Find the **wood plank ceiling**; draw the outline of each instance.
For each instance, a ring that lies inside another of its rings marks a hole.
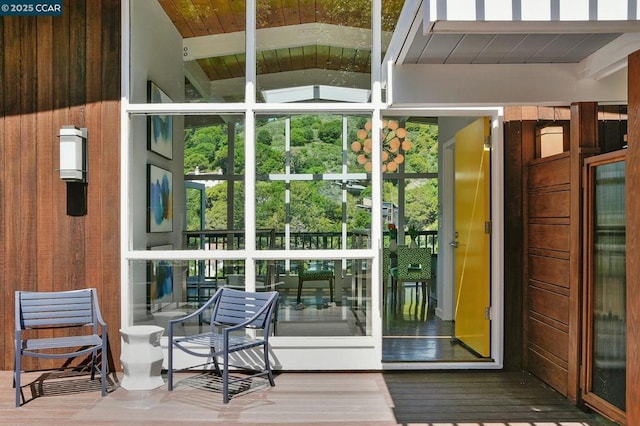
[[[259,76],[315,70],[357,73],[367,76],[362,81],[370,81],[371,57],[371,0],[258,0],[256,21],[258,32],[257,72]],[[187,43],[189,39],[203,38],[245,32],[246,0],[158,0],[167,15]],[[219,55],[214,53],[208,56],[195,59],[199,67],[211,82],[243,78],[245,71],[245,53],[241,51]],[[337,26],[365,30],[364,41],[356,45],[353,40],[342,40],[344,46],[323,36],[316,42],[310,42],[308,38],[296,43],[296,32],[315,30],[319,34],[326,34],[326,29]],[[383,26],[389,38],[397,21],[404,0],[385,0]],[[260,38],[268,35],[260,30],[272,31],[268,36],[272,37],[274,29],[280,29],[283,36],[287,38],[287,44],[272,48],[260,47]],[[292,32],[286,32],[285,28],[297,28]],[[350,87],[357,87],[357,83],[352,83]]]
[[[365,89],[370,89],[371,49],[371,0],[257,0],[257,69],[259,90],[264,90],[318,84]],[[534,32],[526,22],[516,22],[507,30],[503,29],[505,22],[458,22],[434,21],[427,32],[414,31],[404,43],[405,49],[400,62],[404,64],[482,64],[577,63],[618,37],[620,33],[605,31],[590,32],[544,23]],[[197,45],[205,50],[195,58],[185,58],[185,64],[192,60],[191,71],[196,63],[196,72],[186,73],[189,81],[200,75],[198,82],[191,81],[205,99],[214,92],[228,100],[241,92],[245,71],[244,37],[246,9],[245,0],[157,0],[188,45]],[[390,40],[405,0],[383,0],[383,49]],[[473,25],[483,25],[480,30]]]

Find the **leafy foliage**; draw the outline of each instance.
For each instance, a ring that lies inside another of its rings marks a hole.
[[[268,181],[267,175],[284,173],[286,164],[285,133],[285,117],[261,117],[257,119],[256,140],[256,225],[258,229],[284,230],[286,221],[285,194],[286,184],[282,181]],[[293,115],[290,120],[290,152],[289,161],[291,174],[313,174],[342,173],[342,116],[326,114]],[[342,182],[312,180],[308,181],[291,181],[290,225],[293,232],[341,232],[343,213]],[[227,173],[228,161],[227,124],[185,130],[185,173],[193,172],[197,167],[201,173]],[[406,206],[407,224],[420,229],[437,229],[437,179],[408,179],[406,183]],[[234,185],[234,214],[232,226],[227,225],[227,183],[223,181],[207,186],[206,193],[205,229],[244,229],[244,183],[236,181]],[[406,173],[437,173],[437,126],[410,122],[405,125],[413,147],[406,157]],[[361,208],[364,199],[372,197],[370,182],[364,181],[354,189],[349,189],[346,194],[346,211],[347,229],[362,229],[370,226],[371,215],[369,210]],[[244,175],[244,137],[242,125],[236,125],[235,175]],[[188,210],[187,215],[188,229],[199,229],[199,202],[196,195],[187,195]],[[398,203],[397,189],[398,180],[389,173],[383,182],[383,200]],[[357,130],[364,126],[367,117],[352,116],[347,119],[348,141],[355,140]],[[349,172],[363,172],[362,166],[355,162],[355,156],[349,151],[347,155]]]

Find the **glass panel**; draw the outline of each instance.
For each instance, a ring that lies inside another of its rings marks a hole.
[[[244,1],[188,2],[175,2],[167,0],[130,2],[131,16],[131,89],[130,98],[132,103],[147,103],[146,82],[149,76],[176,102],[240,102],[244,100],[245,73],[245,14],[246,6]]]
[[[276,336],[362,336],[371,335],[371,260],[349,259],[344,262],[337,260],[290,260],[292,272],[289,276],[280,276],[278,288],[280,295]]]
[[[349,141],[355,139],[357,131],[367,119],[360,116],[346,116],[327,114],[309,114],[305,115],[257,117],[257,143],[256,228],[275,232],[274,244],[259,245],[258,249],[337,249],[348,248],[350,243],[344,238],[355,230],[369,228],[371,220],[371,207],[363,201],[371,196],[370,180],[362,166],[355,168],[349,163],[356,158]]]
[[[436,178],[424,179],[419,179],[406,179],[405,184],[405,235],[404,244],[409,245],[412,241],[419,247],[427,247],[431,249],[431,253],[437,253],[438,211],[438,181]]]
[[[426,118],[419,118],[412,117],[403,121],[405,122],[400,121],[400,125],[406,128],[407,134],[400,147],[405,157],[405,173],[427,173],[436,174],[438,170],[438,127],[434,119]]]
[[[370,98],[371,82],[371,0],[344,1],[340,0],[320,0],[313,2],[288,3],[274,2],[257,2],[256,66],[257,72],[257,88],[256,99],[261,102],[296,102],[305,101],[368,102]]]
[[[186,315],[199,307],[213,295],[217,288],[226,285],[236,277],[244,274],[244,260],[208,260],[204,261],[190,260],[138,260],[130,262],[131,284],[132,316],[134,325],[143,325],[154,324],[166,327],[168,319]],[[179,332],[195,332],[208,327],[201,319],[197,319]],[[161,245],[158,249],[167,249]]]
[[[296,261],[297,265],[305,265],[307,272],[301,286],[298,275],[283,276],[279,273],[285,261],[274,261],[258,260],[256,268],[257,278],[256,291],[279,291],[280,298],[275,330],[276,336],[362,336],[371,334],[371,260],[348,259],[344,263],[338,260],[314,261]],[[132,315],[134,325],[158,325],[166,328],[168,320],[191,313],[205,302],[221,287],[245,288],[244,260],[162,260],[152,261],[138,260],[130,262]],[[177,330],[178,334],[202,332],[209,328],[205,317],[196,318]],[[300,287],[300,300],[297,295]]]
[[[406,0],[382,0],[381,4],[382,6],[382,31],[381,38],[382,42],[381,49],[383,65],[385,62],[385,56],[392,38],[393,32],[395,31],[399,16]],[[383,84],[382,97],[382,101],[386,103],[386,86]]]
[[[225,116],[186,116],[184,136],[184,173],[186,181],[191,185],[199,185],[204,196],[204,206],[187,197],[185,244],[183,248],[192,249],[221,250],[244,248],[244,132],[242,116]]]
[[[593,339],[592,390],[595,394],[624,411],[626,403],[626,278],[625,260],[626,256],[625,231],[625,161],[598,166],[595,173],[595,217],[593,281]]]

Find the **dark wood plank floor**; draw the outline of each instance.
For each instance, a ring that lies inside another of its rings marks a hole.
[[[482,371],[451,371],[447,372],[398,372],[384,375],[385,382],[394,404],[394,416],[399,424],[460,424],[483,425],[488,423],[499,425],[532,425],[536,424],[555,425],[611,425],[615,424],[595,414],[582,411],[559,394],[534,377],[524,372]]]
[[[525,373],[489,372],[421,372],[305,373],[281,373],[276,376],[276,387],[270,387],[264,378],[249,378],[228,404],[222,404],[218,379],[202,374],[180,374],[174,392],[168,392],[166,386],[148,391],[126,391],[114,383],[108,397],[100,398],[99,383],[89,381],[88,376],[40,381],[41,373],[28,373],[23,381],[27,404],[15,409],[11,372],[0,372],[0,424],[15,425],[121,425],[196,424],[327,425],[394,425],[507,426],[601,426],[613,424],[591,413],[585,413],[534,378]]]

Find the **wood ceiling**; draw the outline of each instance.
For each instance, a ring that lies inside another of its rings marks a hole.
[[[257,0],[256,27],[258,91],[308,85],[326,85],[370,90],[371,48],[371,0]],[[505,32],[499,29],[505,22],[467,22],[453,30],[438,30],[449,22],[437,20],[429,32],[415,31],[405,40],[401,64],[476,64],[577,63],[621,35],[616,31],[579,32],[556,25],[542,25],[537,32],[528,31],[525,22],[514,22],[514,27]],[[157,0],[184,39],[186,46],[198,45],[203,52],[192,58],[185,58],[187,80],[204,99],[222,98],[230,101],[242,98],[246,60],[244,41],[246,0]],[[395,28],[404,0],[383,0],[383,51]],[[483,25],[483,30],[474,30],[473,25]],[[516,28],[520,24],[525,24],[520,31]],[[419,19],[413,24],[423,26]]]
[[[257,72],[259,76],[287,73],[287,79],[304,74],[307,80],[316,76],[318,71],[362,74],[360,81],[370,81],[371,57],[370,39],[371,17],[371,0],[257,0],[257,12],[256,21],[258,46],[263,35],[261,30],[271,31],[280,28],[284,37],[288,39],[288,44],[274,48],[258,47],[257,58]],[[246,0],[157,0],[187,44],[198,38],[227,35],[245,32]],[[242,78],[245,74],[245,55],[243,51],[215,55],[212,50],[212,55],[194,59],[211,84]],[[297,38],[290,28],[299,28],[302,32],[312,27],[321,32],[327,25],[354,28],[366,31],[370,42],[361,46],[354,46],[351,40],[343,46],[335,42],[319,41],[312,43],[307,40],[296,45]],[[405,0],[383,0],[384,13],[383,26],[390,36]],[[349,87],[358,87],[357,82],[344,84]],[[303,71],[316,70],[315,74]],[[298,84],[306,84],[302,78]],[[272,86],[279,85],[273,81]]]

